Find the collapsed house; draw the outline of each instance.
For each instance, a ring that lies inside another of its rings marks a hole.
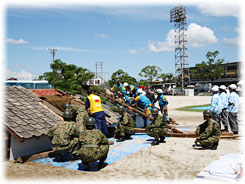
[[[64,111],[64,104],[69,104],[84,105],[79,96],[73,96],[69,94],[60,92],[56,90],[52,89],[43,91],[44,90],[28,90],[22,87],[10,86],[5,88],[4,117],[5,117],[4,122],[5,141],[6,149],[5,156],[11,160],[16,159],[20,157],[29,156],[38,153],[46,151],[51,150],[52,146],[51,141],[47,135],[50,128],[56,123],[63,120],[62,116]],[[108,124],[114,124],[118,122],[119,115],[111,111],[109,106],[103,104],[103,108],[106,114],[106,119]]]
[[[47,150],[50,150],[52,146],[51,142],[46,134],[51,127],[56,123],[62,120],[62,119],[49,109],[45,106],[44,106],[39,98],[26,89],[22,87],[10,86],[12,87],[6,87],[5,96],[5,100],[4,104],[5,106],[4,113],[5,117],[4,122],[5,138],[5,142],[8,150],[6,154],[7,158],[11,159],[17,159],[18,157],[30,155]]]

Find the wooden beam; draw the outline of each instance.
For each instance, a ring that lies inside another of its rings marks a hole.
[[[189,138],[197,138],[197,134],[196,136],[195,132],[190,132],[176,133],[169,131],[168,132],[167,137],[174,137]],[[220,136],[221,139],[226,138],[235,138],[240,137],[239,135],[235,135],[231,132],[222,132]],[[134,128],[135,133],[144,133],[146,132],[144,128]]]
[[[139,110],[128,105],[123,102],[118,101],[120,100],[115,99],[108,95],[104,94],[100,94],[102,93],[98,94],[101,95],[108,99],[121,105],[129,109],[130,110],[135,112],[141,115],[146,117],[151,120],[155,119],[154,118],[148,115],[143,112],[142,112]],[[175,132],[182,133],[184,132],[179,130],[173,126],[167,124],[168,128]],[[172,118],[171,121],[173,121]]]
[[[27,156],[18,157],[15,161],[17,163],[22,163],[31,161],[44,158],[48,157],[48,154],[53,151],[47,151],[45,152],[40,153]]]

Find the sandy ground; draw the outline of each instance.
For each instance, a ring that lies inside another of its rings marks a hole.
[[[60,168],[49,165],[40,164],[31,162],[29,163],[19,164],[8,161],[5,162],[4,175],[5,180],[13,180],[17,181],[26,180],[53,180],[76,179],[80,181],[84,180],[109,181],[142,181],[155,181],[162,180],[180,182],[186,181],[189,182],[205,167],[214,160],[228,153],[242,153],[242,140],[240,139],[235,140],[221,139],[217,150],[199,150],[192,148],[195,138],[167,138],[166,143],[162,143],[157,146],[151,146],[120,160],[119,160],[96,172],[84,173],[80,171],[73,171],[68,169]],[[199,124],[203,122],[202,113],[198,112],[190,112],[176,111],[175,108],[194,105],[201,105],[210,103],[211,97],[209,96],[197,96],[193,97],[177,96],[167,96],[169,103],[169,116],[176,120],[180,125],[193,127],[193,129]],[[239,124],[241,129],[243,128],[240,120]],[[238,118],[241,119],[241,114]]]

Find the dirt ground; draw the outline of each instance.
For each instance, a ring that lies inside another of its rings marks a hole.
[[[149,181],[159,181],[184,182],[182,181],[190,182],[200,171],[214,160],[228,153],[243,153],[242,139],[240,138],[235,140],[227,139],[221,139],[217,150],[198,150],[191,147],[195,140],[194,138],[167,138],[166,143],[162,143],[157,146],[151,146],[113,163],[99,171],[95,172],[84,173],[80,171],[76,171],[32,162],[21,164],[10,161],[6,161],[4,165],[3,172],[4,179],[8,181],[37,180],[43,181],[62,180],[71,180],[81,181],[85,180],[94,181]],[[178,122],[182,126],[190,126],[194,129],[199,124],[203,122],[202,113],[200,112],[187,112],[174,110],[176,108],[186,106],[208,104],[211,100],[211,96],[197,96],[193,97],[181,96],[167,96],[169,103],[169,116]],[[239,114],[239,122],[240,134],[242,133],[241,114]]]

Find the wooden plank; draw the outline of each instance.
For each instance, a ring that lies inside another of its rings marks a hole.
[[[196,136],[195,132],[190,132],[176,133],[169,131],[168,132],[167,137],[174,137],[189,138],[197,138],[197,134]],[[235,138],[240,137],[239,135],[235,135],[231,132],[222,132],[220,137],[221,139],[226,138]],[[137,133],[145,133],[145,129],[143,128],[134,128],[136,134]]]
[[[20,163],[28,162],[31,161],[44,158],[48,157],[48,154],[53,151],[45,151],[47,152],[43,152],[41,153],[35,154],[28,156],[26,156],[18,157],[15,162]]]

